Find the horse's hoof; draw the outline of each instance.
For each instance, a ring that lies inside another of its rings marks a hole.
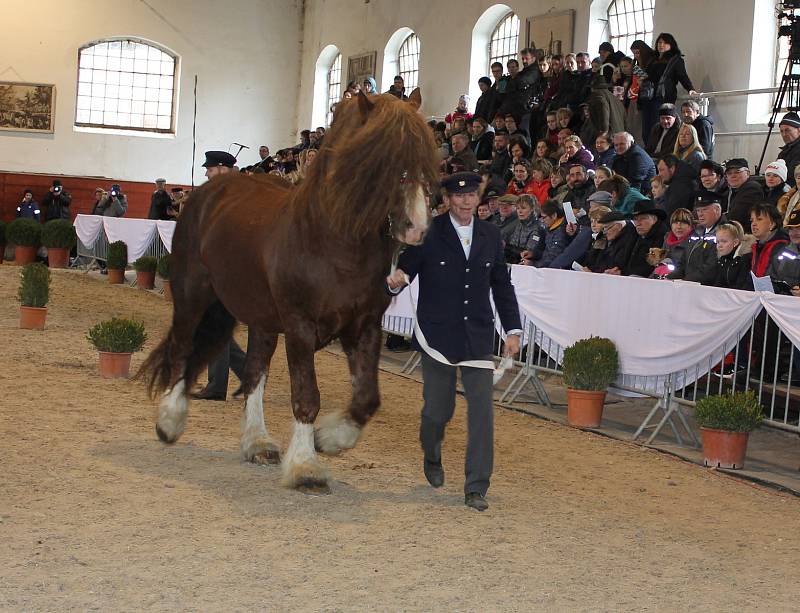
[[[310,478],[300,480],[295,486],[295,489],[302,493],[312,495],[327,495],[331,494],[331,489],[326,481]]]
[[[170,438],[166,433],[160,426],[159,424],[156,424],[155,429],[158,437],[160,441],[166,444],[171,444],[175,442],[176,438]]]
[[[278,449],[265,449],[254,454],[248,461],[258,465],[279,464],[281,463],[280,453]]]

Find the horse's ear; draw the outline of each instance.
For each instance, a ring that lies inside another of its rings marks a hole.
[[[408,99],[408,101],[415,109],[419,109],[421,107],[422,101],[421,93],[419,87],[418,87],[413,90]]]
[[[359,91],[358,97],[358,101],[359,107],[363,121],[366,121],[367,117],[374,107],[374,103],[370,101],[367,95],[363,91]]]

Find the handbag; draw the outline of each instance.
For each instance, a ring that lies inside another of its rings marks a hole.
[[[655,84],[648,79],[640,82],[639,85],[638,100],[643,101],[651,101],[655,96]]]

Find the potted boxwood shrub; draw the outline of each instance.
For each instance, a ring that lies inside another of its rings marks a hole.
[[[695,409],[695,419],[700,427],[705,466],[738,469],[743,467],[750,432],[759,427],[763,420],[763,411],[753,391],[748,391],[724,395],[710,396],[697,401]]]
[[[109,283],[116,284],[120,284],[124,282],[124,273],[127,266],[127,245],[122,241],[116,241],[108,245],[107,258],[107,264]]]
[[[36,258],[37,250],[40,244],[41,236],[41,225],[35,219],[19,218],[11,222],[6,229],[6,237],[9,243],[15,245],[15,260],[18,265],[23,265],[35,262]]]
[[[57,219],[45,223],[42,229],[42,243],[47,249],[48,265],[52,268],[66,268],[69,262],[69,256],[70,250],[77,244],[77,238],[75,229],[71,223],[65,219]]]
[[[2,264],[4,260],[4,254],[6,246],[6,226],[4,222],[0,219],[0,264]]]
[[[101,376],[105,378],[128,378],[132,353],[141,350],[147,338],[143,322],[122,318],[114,318],[98,323],[88,331],[87,338],[99,352],[99,371]]]
[[[43,263],[32,263],[24,266],[20,274],[21,279],[18,294],[18,298],[21,304],[20,309],[20,329],[44,330],[47,311],[46,306],[49,300],[50,271]]]
[[[136,274],[136,278],[137,286],[141,289],[153,289],[154,287],[155,276],[157,265],[157,258],[150,256],[142,256],[136,260],[133,264]]]
[[[567,413],[567,420],[570,425],[589,428],[600,426],[607,388],[616,379],[619,368],[619,357],[614,343],[607,338],[591,337],[578,341],[564,350],[563,362],[564,382],[567,387],[568,408]]]
[[[172,300],[172,296],[170,280],[170,255],[168,254],[159,259],[157,265],[157,274],[162,280],[165,299],[171,302]]]

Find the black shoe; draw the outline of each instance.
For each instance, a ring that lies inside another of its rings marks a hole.
[[[472,508],[482,512],[488,509],[489,505],[484,496],[477,492],[470,492],[465,495],[465,505]]]
[[[444,472],[441,462],[435,463],[424,460],[423,469],[427,480],[432,487],[437,488],[442,487],[444,483]]]
[[[198,400],[225,401],[226,399],[225,394],[221,394],[214,392],[206,387],[198,392],[191,394],[191,397]]]

